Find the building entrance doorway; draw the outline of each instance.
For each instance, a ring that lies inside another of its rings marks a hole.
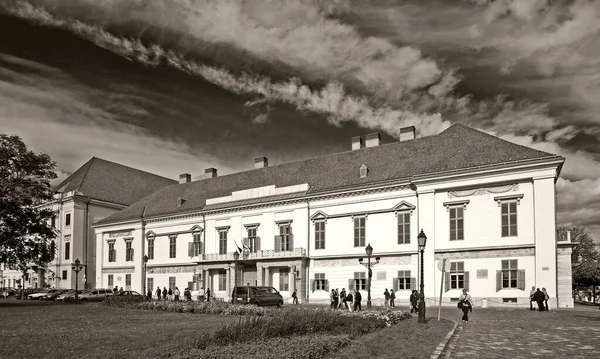
[[[236,281],[235,286],[244,286],[248,285],[253,286],[258,286],[257,275],[257,270],[256,265],[247,265],[237,270]]]

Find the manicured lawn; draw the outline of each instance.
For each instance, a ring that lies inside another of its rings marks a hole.
[[[338,359],[355,358],[384,359],[395,358],[412,359],[429,358],[435,349],[453,327],[454,323],[448,320],[443,319],[438,322],[436,318],[428,318],[427,324],[421,324],[417,322],[417,318],[415,315],[413,318],[405,320],[399,325],[392,326],[371,334],[368,334],[355,340],[351,345],[332,355],[329,357]]]
[[[213,330],[225,324],[238,321],[238,316],[219,316],[126,309],[105,307],[95,303],[76,305],[33,302],[1,299],[0,304],[0,358],[64,358],[68,357],[91,358],[151,358],[162,357],[188,350],[200,332]]]

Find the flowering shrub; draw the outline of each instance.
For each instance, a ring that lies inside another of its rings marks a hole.
[[[348,311],[338,311],[334,312],[339,315],[351,317],[374,318],[382,322],[387,326],[395,325],[404,320],[412,317],[410,313],[406,312],[398,311],[394,311],[387,309],[389,310],[373,311],[347,312]]]
[[[108,296],[102,301],[102,305],[114,307],[125,308],[129,308],[138,304],[139,303],[144,301],[144,296],[137,296],[123,295],[121,296]]]
[[[113,306],[131,308],[135,309],[154,310],[184,313],[223,315],[237,315],[264,316],[269,309],[267,308],[233,304],[222,301],[200,302],[189,302],[181,301],[177,302],[165,301],[151,301],[131,302],[111,301],[106,300],[102,303],[108,306]]]
[[[324,358],[327,354],[335,351],[351,343],[351,337],[347,335],[306,335],[287,338],[273,338],[251,342],[241,343],[234,343],[224,346],[215,346],[207,348],[203,350],[196,349],[182,355],[173,357],[176,359],[190,359],[195,358],[218,359],[240,358],[251,359],[280,359],[284,358],[297,359],[317,359]]]
[[[386,326],[385,322],[373,317],[353,317],[338,315],[330,311],[321,309],[315,310],[297,310],[281,311],[277,316],[249,317],[234,324],[224,326],[212,333],[203,333],[196,341],[196,348],[203,349],[214,346],[225,346],[235,343],[253,342],[278,337],[290,337],[314,334],[347,335],[351,337],[356,337],[373,332]]]

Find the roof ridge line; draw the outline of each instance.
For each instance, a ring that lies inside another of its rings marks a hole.
[[[89,172],[91,167],[92,167],[93,162],[96,158],[97,157],[93,156],[92,157],[88,162],[90,163],[86,170],[86,171],[83,176],[81,181],[80,182],[79,186],[77,188],[77,192],[79,192],[79,190],[84,183],[86,177]]]

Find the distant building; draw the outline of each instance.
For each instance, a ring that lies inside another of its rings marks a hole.
[[[54,240],[55,259],[45,266],[39,267],[34,265],[30,266],[25,283],[18,283],[22,278],[22,273],[17,270],[4,270],[3,285],[15,287],[21,284],[26,288],[42,287],[46,284],[58,288],[75,288],[75,273],[72,269],[73,262],[78,258],[85,269],[79,273],[79,288],[95,288],[96,248],[94,230],[90,227],[93,223],[119,211],[164,187],[178,183],[173,180],[112,162],[93,157],[55,188],[54,200],[45,204],[56,212],[56,216],[51,220],[51,225],[57,229],[59,236]]]
[[[419,287],[419,261],[417,236],[421,228],[428,237],[425,253],[424,286],[428,301],[438,297],[443,283],[443,302],[453,305],[463,288],[468,288],[477,305],[485,297],[490,305],[528,304],[530,287],[545,287],[550,295],[550,306],[571,307],[570,270],[570,245],[558,246],[556,238],[555,182],[565,161],[562,157],[512,143],[456,123],[438,135],[415,139],[415,127],[401,128],[399,142],[381,145],[378,133],[352,139],[352,151],[273,166],[263,157],[255,160],[253,170],[217,177],[217,169],[206,169],[206,178],[192,182],[188,174],[181,175],[179,185],[166,187],[95,224],[97,254],[96,283],[102,287],[122,286],[138,291],[159,287],[210,288],[214,295],[228,300],[234,285],[272,285],[288,299],[295,288],[301,301],[328,302],[330,289],[360,289],[366,301],[367,269],[359,263],[369,243],[373,248],[373,259],[380,257],[379,263],[373,268],[372,298],[381,298],[385,289],[395,289],[398,301],[407,301],[411,290]],[[445,258],[449,263],[449,270],[443,279],[437,266]]]

